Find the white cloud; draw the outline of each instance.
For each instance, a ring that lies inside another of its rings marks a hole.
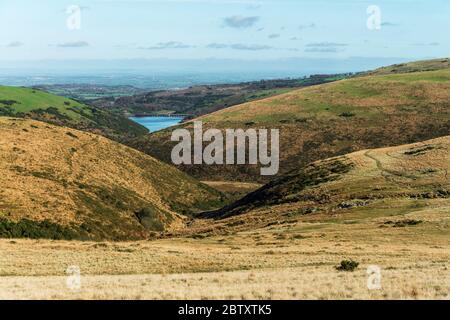
[[[247,17],[236,15],[237,16],[233,16],[225,18],[224,21],[225,26],[238,29],[243,29],[252,27],[257,22],[258,22],[260,18],[256,16]]]

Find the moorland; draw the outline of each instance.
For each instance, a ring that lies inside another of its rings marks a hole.
[[[170,162],[170,129],[151,134],[122,115],[125,110],[110,110],[31,88],[0,87],[0,250],[0,298],[69,299],[450,299],[450,160],[450,77],[449,58],[391,66],[326,83],[298,88],[234,105],[196,117],[208,128],[280,128],[281,172],[276,176],[262,179],[255,166],[197,166],[175,168]],[[72,291],[66,284],[66,269],[77,265],[81,271],[82,287]],[[372,291],[367,285],[371,265],[381,269],[381,288]],[[178,126],[191,129],[192,120]]]

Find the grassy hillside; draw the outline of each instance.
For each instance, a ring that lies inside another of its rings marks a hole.
[[[363,74],[370,75],[385,75],[399,73],[423,72],[430,71],[435,71],[450,68],[450,58],[443,58],[445,59],[440,59],[417,61],[408,63],[398,64],[390,66],[384,67]]]
[[[174,238],[149,241],[101,243],[66,241],[0,240],[0,278],[0,299],[303,299],[450,299],[450,244],[449,239],[450,217],[450,184],[447,174],[449,168],[450,136],[412,145],[363,151],[315,163],[258,191],[228,213],[234,215],[227,218],[207,219],[196,220]],[[83,290],[61,290],[61,281],[69,262],[81,267]],[[381,289],[368,291],[368,266],[377,266],[382,272]],[[337,267],[350,258],[359,264],[352,272],[340,271]]]
[[[297,90],[281,95],[228,108],[199,118],[204,122],[204,128],[275,128],[280,129],[280,175],[317,160],[344,154],[357,150],[410,143],[450,134],[450,68],[436,71],[360,77]],[[198,178],[205,180],[227,180],[257,182],[269,180],[259,175],[259,168],[250,166],[189,166],[182,169]],[[171,128],[137,140],[134,145],[145,152],[165,161],[170,162],[170,151],[174,144],[170,142]],[[186,123],[181,126],[192,128],[192,123]]]
[[[117,114],[84,105],[76,101],[37,90],[29,88],[0,86],[0,116],[8,116],[30,118],[55,124],[93,132],[101,134],[117,140],[121,140],[125,138],[146,134],[147,130],[143,127]]]
[[[429,212],[436,220],[441,219],[440,215],[450,214],[450,181],[447,174],[450,169],[450,136],[418,143],[394,147],[358,151],[347,155],[314,162],[302,169],[295,170],[284,177],[270,183],[233,204],[219,211],[206,213],[205,217],[220,219],[231,217],[242,222],[233,224],[240,227],[250,223],[251,227],[290,223],[296,221],[314,221],[329,222],[383,218],[385,222],[379,227],[403,227],[421,225],[423,221],[405,217],[411,214],[422,211]],[[448,222],[434,232],[449,232]],[[226,224],[233,225],[229,219]]]
[[[316,84],[332,82],[349,76],[349,74],[338,74],[334,75],[313,75],[307,78],[266,80],[248,82],[244,83],[211,85],[200,85],[178,90],[166,90],[141,93],[131,96],[125,96],[118,98],[108,97],[88,102],[97,107],[127,115],[132,114],[148,115],[171,114],[180,114],[189,115],[189,117],[197,117],[231,106],[265,98],[291,91],[296,88],[311,86]]]
[[[209,208],[218,207],[221,203],[221,194],[189,177],[177,170],[146,155],[97,135],[35,121],[14,118],[2,117],[0,121],[0,224],[0,237],[13,237],[81,239],[103,239],[118,240],[147,238],[152,232],[167,231],[182,227],[184,218],[179,214],[189,214]]]

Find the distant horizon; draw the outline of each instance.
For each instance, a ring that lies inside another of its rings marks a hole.
[[[355,57],[346,58],[296,57],[264,59],[210,58],[199,59],[149,58],[98,59],[46,59],[24,60],[0,60],[0,70],[7,70],[22,71],[26,70],[35,71],[59,71],[63,70],[70,71],[77,70],[82,73],[89,71],[96,72],[100,70],[106,70],[111,72],[127,70],[135,72],[140,70],[144,75],[147,71],[168,73],[177,72],[196,72],[200,73],[219,72],[244,72],[255,69],[262,72],[267,72],[284,70],[303,71],[320,70],[320,72],[327,72],[336,73],[336,69],[340,72],[353,72],[366,71],[375,68],[399,63],[448,58],[444,56],[434,57],[424,57],[412,60],[407,58],[395,57]]]
[[[392,64],[408,62],[410,60],[399,58],[372,58],[355,57],[346,59],[306,58],[285,58],[260,60],[228,59],[123,59],[100,60],[96,59],[15,61],[11,62],[0,61],[0,84],[6,85],[23,86],[65,84],[86,84],[110,86],[127,85],[145,89],[176,88],[184,88],[192,85],[236,83],[263,80],[290,78],[299,78],[316,74],[332,74],[361,72]]]

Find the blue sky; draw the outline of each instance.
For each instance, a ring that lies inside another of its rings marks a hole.
[[[448,38],[450,31],[450,1],[442,0],[412,1],[404,0],[374,1],[352,0],[199,0],[93,0],[89,1],[73,0],[69,2],[58,0],[0,0],[0,60],[81,59],[163,58],[180,59],[230,58],[235,59],[322,58],[375,57],[399,57],[413,60],[425,58],[450,56],[450,42]],[[71,4],[81,7],[81,30],[70,30],[67,26],[68,14],[66,10]],[[367,7],[375,4],[381,11],[381,30],[369,30]]]

